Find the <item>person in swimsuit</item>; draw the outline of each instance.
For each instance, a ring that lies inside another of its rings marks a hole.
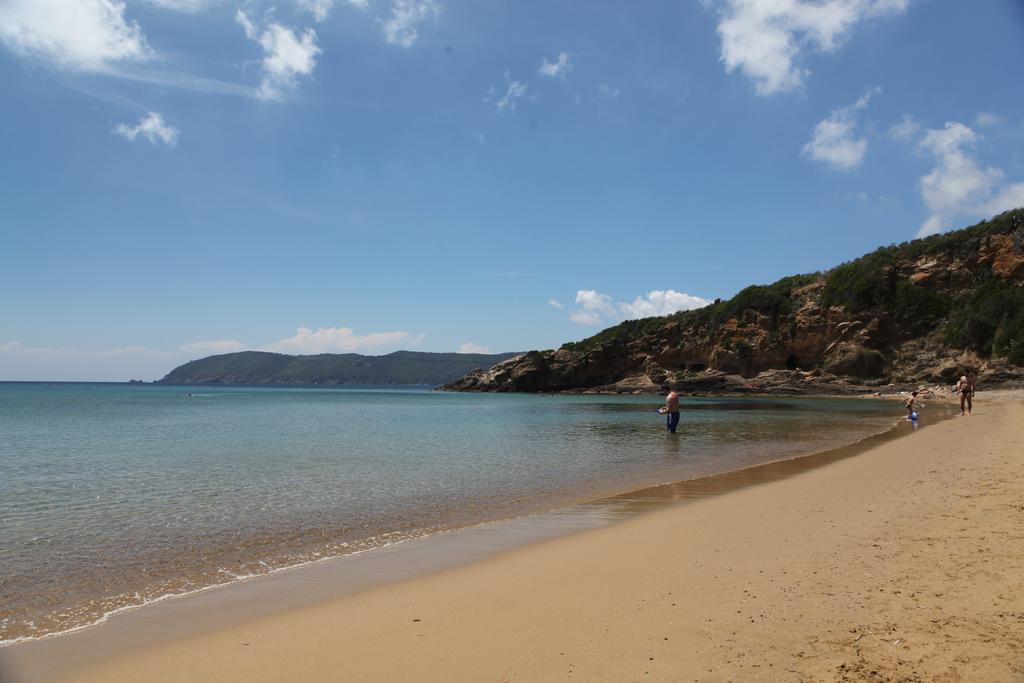
[[[679,409],[679,398],[678,393],[671,388],[669,384],[664,384],[661,388],[666,394],[666,405],[658,411],[666,415],[666,428],[669,433],[676,433],[677,426],[680,418]]]
[[[966,414],[970,415],[972,408],[972,401],[975,389],[972,373],[967,373],[960,378],[957,383],[956,390],[960,397],[961,417],[964,413],[966,403]]]

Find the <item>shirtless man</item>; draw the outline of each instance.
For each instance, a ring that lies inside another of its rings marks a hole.
[[[666,394],[666,405],[658,411],[666,415],[666,426],[669,433],[676,433],[677,426],[680,418],[679,409],[679,396],[677,392],[671,388],[669,384],[664,384],[661,388]]]
[[[972,373],[967,373],[958,380],[956,386],[956,390],[960,397],[961,417],[965,414],[964,410],[966,405],[966,411],[969,416],[972,409],[972,401],[975,389]]]

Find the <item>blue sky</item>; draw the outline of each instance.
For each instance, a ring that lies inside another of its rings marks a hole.
[[[189,358],[245,348],[294,352],[488,349],[498,351],[556,347],[626,318],[672,312],[790,274],[827,268],[878,246],[964,225],[1024,203],[1024,4],[1018,0],[710,0],[686,2],[472,2],[464,0],[1,0],[0,22],[0,379],[152,380]]]

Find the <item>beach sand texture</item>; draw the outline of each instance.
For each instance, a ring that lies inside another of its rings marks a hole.
[[[786,479],[643,515],[613,526],[522,548],[479,563],[178,641],[116,660],[75,677],[79,681],[462,680],[853,680],[1024,681],[1024,404],[1016,394],[979,395],[974,416],[957,417],[840,462]]]

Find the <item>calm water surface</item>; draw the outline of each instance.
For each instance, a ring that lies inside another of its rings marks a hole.
[[[453,394],[414,389],[365,389],[192,387],[86,384],[0,384],[0,642],[39,636],[92,623],[113,610],[328,556],[347,553],[463,525],[556,507],[642,486],[717,473],[830,448],[884,430],[902,415],[898,406],[869,400],[683,398],[679,435],[665,435],[657,397],[558,396]]]

